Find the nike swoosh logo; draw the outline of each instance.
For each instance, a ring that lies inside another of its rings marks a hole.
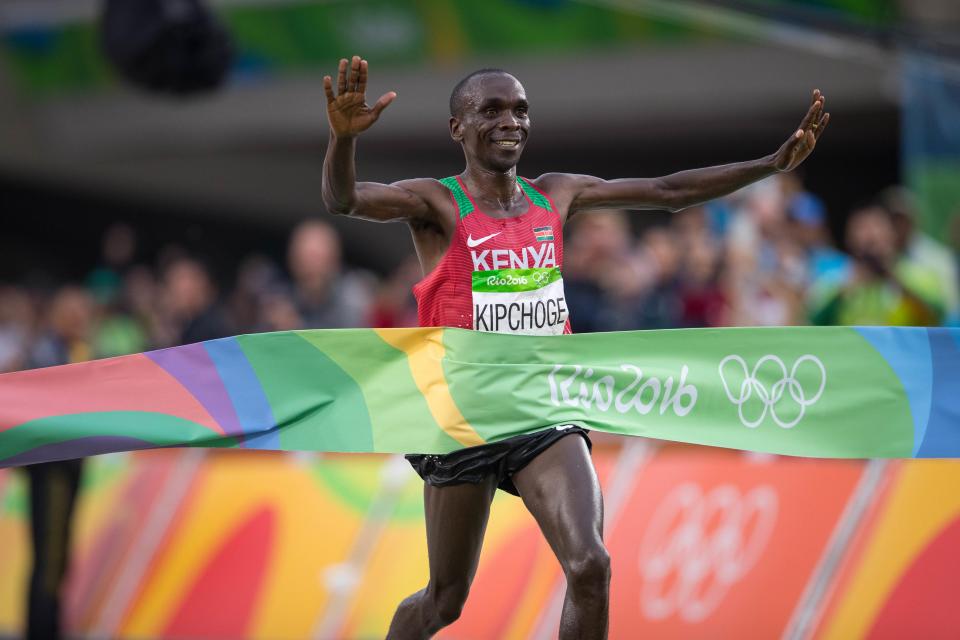
[[[468,235],[467,244],[469,248],[473,248],[498,235],[503,231],[501,231],[474,240],[471,235]]]

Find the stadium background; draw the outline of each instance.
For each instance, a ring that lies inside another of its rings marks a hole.
[[[852,264],[843,253],[858,243],[846,221],[876,198],[909,226],[897,226],[899,259],[936,270],[960,248],[960,63],[960,13],[951,2],[768,1],[764,2],[579,2],[547,0],[355,2],[227,1],[212,3],[234,39],[236,53],[226,87],[192,99],[147,94],[122,84],[98,48],[97,3],[84,0],[0,0],[0,204],[0,371],[39,365],[52,336],[67,332],[86,358],[138,351],[227,334],[297,327],[404,326],[415,321],[409,287],[418,277],[407,232],[400,226],[362,224],[326,216],[319,199],[320,166],[327,135],[320,77],[354,51],[371,60],[371,96],[395,88],[400,96],[359,145],[359,174],[372,181],[457,173],[462,159],[445,132],[447,95],[458,78],[477,66],[503,66],[523,80],[532,104],[533,136],[520,170],[525,176],[558,169],[604,176],[655,175],[695,166],[750,158],[773,151],[795,126],[814,86],[825,91],[833,124],[795,180],[775,180],[685,214],[607,212],[584,217],[567,229],[567,273],[575,330],[809,323],[820,318],[825,292]],[[611,637],[945,637],[960,624],[952,596],[960,586],[960,465],[949,461],[893,463],[798,460],[599,437],[594,455],[605,489],[613,567]],[[426,580],[420,482],[400,459],[375,457],[168,451],[96,458],[86,462],[66,595],[67,629],[88,637],[377,637],[383,634],[396,602]],[[555,637],[563,584],[559,569],[519,500],[497,496],[475,587],[463,616],[443,638]],[[18,634],[30,556],[25,478],[17,471],[0,471],[0,633]],[[944,276],[930,296],[940,322],[957,324],[957,281]],[[837,272],[812,260],[814,254],[829,256]]]

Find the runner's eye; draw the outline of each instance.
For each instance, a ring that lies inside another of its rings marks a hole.
[[[528,109],[525,107],[521,107],[516,110],[518,117],[527,117],[528,113]]]
[[[484,114],[488,117],[494,117],[498,114],[496,109],[491,107],[492,108],[487,108],[484,112]]]

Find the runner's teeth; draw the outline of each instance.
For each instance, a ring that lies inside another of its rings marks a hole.
[[[501,146],[507,146],[512,147],[517,145],[517,141],[498,141],[495,143]]]

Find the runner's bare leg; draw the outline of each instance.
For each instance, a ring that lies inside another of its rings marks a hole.
[[[387,634],[388,640],[425,639],[456,620],[460,615],[478,566],[478,562],[490,510],[490,505],[496,490],[495,476],[490,475],[480,484],[462,484],[439,488],[425,483],[424,498],[430,578],[427,587],[406,598],[398,607]]]
[[[566,577],[567,587],[560,624],[559,639],[601,639],[607,637],[610,575],[610,560],[602,539],[603,521],[603,503],[598,479],[585,440],[577,435],[570,435],[560,440],[538,456],[512,478],[527,507],[535,518],[559,561]]]

